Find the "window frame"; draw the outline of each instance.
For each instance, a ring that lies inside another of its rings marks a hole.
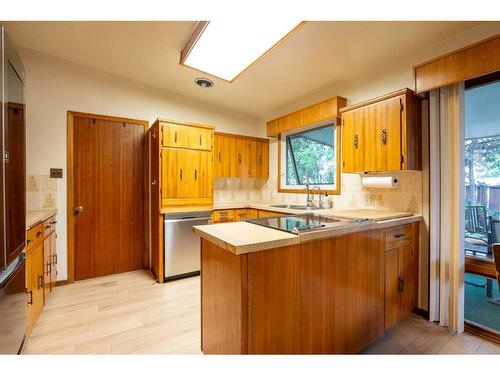
[[[277,157],[278,161],[278,173],[277,177],[278,181],[278,192],[285,193],[306,194],[306,189],[305,185],[286,185],[286,170],[287,136],[300,133],[329,125],[335,126],[335,138],[336,142],[335,157],[335,165],[336,169],[335,178],[335,184],[319,184],[322,194],[326,192],[330,195],[341,195],[341,167],[340,163],[341,155],[340,151],[341,145],[341,129],[340,122],[336,119],[328,119],[328,120],[305,127],[294,129],[290,131],[279,134],[278,143],[278,153]],[[317,194],[318,192],[316,189],[310,193]]]

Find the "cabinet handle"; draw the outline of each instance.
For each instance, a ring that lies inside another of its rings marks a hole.
[[[39,230],[36,234],[36,237],[39,238],[42,234],[41,230],[40,232]]]
[[[177,131],[175,131],[174,134],[174,143],[177,143]]]
[[[49,262],[46,263],[47,267],[47,272],[46,272],[48,276],[51,272],[51,263]]]
[[[50,229],[51,227],[50,223],[49,225],[46,226],[45,229]]]
[[[53,254],[53,265],[57,265],[58,261],[58,259],[57,254]]]
[[[43,286],[43,275],[39,275],[38,278],[38,282],[37,289],[41,289]]]
[[[57,224],[57,221],[53,221],[53,222],[50,223],[52,224]]]
[[[401,293],[405,292],[404,291],[404,281],[400,276],[398,279],[398,291]]]
[[[200,135],[199,138],[199,144],[201,147],[202,143],[202,135]]]
[[[184,179],[183,178],[183,172],[181,168],[180,170],[180,180]]]
[[[27,245],[28,245],[33,241],[31,239],[27,239],[26,244]]]
[[[398,239],[400,238],[404,238],[405,236],[405,234],[403,233],[399,233],[401,234],[396,234],[395,233],[394,238]]]
[[[195,169],[195,171],[194,176],[196,182],[197,179],[197,169]]]
[[[358,147],[359,139],[357,134],[354,135],[353,143],[354,149],[358,149]]]
[[[242,160],[241,155],[242,154],[238,154],[238,161],[240,164]]]
[[[30,291],[27,291],[27,293],[29,297],[29,299],[27,303],[29,305],[33,305],[33,297],[31,289]]]
[[[219,162],[221,162],[221,154],[219,151],[218,156]]]
[[[381,134],[381,141],[383,145],[386,145],[387,143],[387,131],[384,127],[384,129],[382,129]]]

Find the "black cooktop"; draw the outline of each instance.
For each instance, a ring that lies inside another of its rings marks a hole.
[[[305,231],[325,227],[325,223],[338,222],[338,219],[309,215],[295,215],[293,216],[267,217],[245,220],[248,222],[267,227],[295,234]]]

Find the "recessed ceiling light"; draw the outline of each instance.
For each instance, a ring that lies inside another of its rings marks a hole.
[[[203,88],[209,88],[213,86],[214,86],[214,84],[212,80],[205,78],[201,77],[195,79],[195,83],[199,86]]]
[[[276,19],[270,20],[249,21],[237,19],[232,20],[200,21],[184,49],[181,53],[180,64],[187,66],[231,82],[265,55],[274,47],[284,40],[305,23],[303,22]]]

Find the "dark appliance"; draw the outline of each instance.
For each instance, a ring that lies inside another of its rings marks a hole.
[[[6,35],[4,27],[0,26],[1,67],[0,84],[1,91],[0,96],[1,103],[0,146],[1,151],[0,170],[0,319],[0,353],[13,354],[21,352],[25,338],[27,326],[27,304],[30,300],[26,296],[26,283],[24,250],[26,237],[26,194],[25,189],[26,163],[25,126],[26,122],[25,101],[25,70],[20,58],[13,45]]]

